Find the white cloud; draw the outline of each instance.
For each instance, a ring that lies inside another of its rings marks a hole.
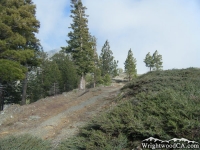
[[[119,66],[123,68],[123,64],[127,56],[128,50],[131,48],[137,60],[137,68],[139,73],[143,73],[148,70],[143,62],[145,55],[149,52],[153,53],[156,49],[163,57],[163,63],[164,69],[179,68],[183,68],[192,66],[196,67],[200,66],[200,62],[197,56],[200,50],[200,42],[198,41],[200,38],[200,11],[197,4],[197,1],[181,0],[131,0],[108,0],[110,1],[104,0],[99,1],[97,0],[84,0],[84,3],[88,9],[87,12],[89,15],[89,27],[97,36],[109,40],[114,54],[120,62]],[[101,45],[104,43],[101,40]]]
[[[65,14],[70,11],[66,9],[68,8],[69,10],[70,2],[69,0],[59,0],[59,2],[54,0],[33,0],[34,4],[36,4],[37,9],[36,10],[36,16],[37,18],[40,22],[40,27],[39,34],[36,36],[39,38],[44,49],[46,51],[59,48],[62,46],[64,46],[67,44],[66,42],[68,30],[71,20],[69,16],[69,14]]]
[[[91,33],[97,37],[98,41],[98,52],[100,52],[104,43],[108,38],[112,50],[116,59],[119,60],[119,66],[123,68],[123,64],[127,56],[128,50],[131,48],[137,60],[137,65],[138,73],[143,73],[149,70],[148,69],[143,62],[145,55],[149,52],[153,53],[156,49],[163,57],[163,63],[164,69],[194,67],[199,67],[200,63],[199,59],[200,53],[200,7],[198,0],[122,0],[83,0],[83,4],[88,8],[86,12],[89,16],[89,28]],[[41,28],[38,36],[45,50],[49,50],[67,45],[65,41],[67,39],[67,35],[71,21],[68,13],[66,16],[66,6],[69,13],[69,0],[61,0],[57,1],[49,0],[33,0],[37,5],[37,16],[41,23]]]

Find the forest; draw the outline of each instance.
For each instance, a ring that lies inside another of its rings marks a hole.
[[[0,149],[5,150],[16,150],[28,149],[47,150],[51,149],[62,150],[126,150],[141,149],[141,142],[151,137],[164,140],[169,140],[175,138],[185,138],[192,141],[200,142],[200,81],[200,70],[197,68],[163,70],[163,63],[162,56],[156,49],[153,54],[147,53],[143,61],[145,66],[149,68],[148,72],[139,76],[137,72],[137,61],[131,48],[129,50],[124,65],[123,69],[118,67],[118,62],[115,58],[108,39],[102,46],[101,53],[97,54],[97,37],[89,32],[86,9],[81,0],[71,0],[71,14],[72,22],[68,27],[72,30],[66,34],[69,38],[66,42],[66,46],[61,48],[59,52],[50,57],[43,49],[39,39],[34,36],[39,32],[40,24],[36,17],[36,5],[30,0],[1,0],[0,3],[0,103],[0,109],[3,113],[3,108],[5,104],[18,104],[23,107],[25,105],[33,104],[42,99],[53,96],[72,91],[76,89],[84,92],[75,98],[78,99],[87,92],[86,89],[94,89],[97,87],[110,87],[113,78],[123,73],[125,74],[126,83],[117,93],[113,99],[114,106],[88,121],[86,125],[80,129],[77,135],[63,140],[53,148],[51,141],[28,135],[11,136],[4,138],[0,138]],[[7,127],[12,126],[8,121]],[[96,91],[100,93],[102,89]],[[54,100],[55,104],[58,101]]]
[[[87,84],[88,87],[95,87],[101,85],[110,85],[112,78],[118,75],[123,69],[118,67],[118,61],[115,59],[108,40],[106,40],[99,55],[97,53],[97,38],[89,32],[87,16],[85,13],[86,7],[82,5],[82,1],[71,1],[71,18],[73,18],[73,22],[69,28],[73,29],[68,34],[69,39],[66,47],[60,47],[63,49],[58,53],[51,57],[49,57],[47,53],[43,51],[42,45],[40,43],[40,39],[37,39],[35,35],[39,30],[40,24],[36,17],[36,7],[31,0],[25,0],[27,1],[19,0],[12,1],[1,0],[1,16],[0,31],[1,34],[0,45],[0,98],[1,110],[3,110],[3,104],[19,104],[23,105],[34,102],[45,97],[55,95],[72,90],[76,88],[85,89]],[[124,63],[125,72],[129,81],[133,78],[137,76],[136,62],[136,58],[133,57],[133,53],[130,48],[127,58]],[[149,52],[146,56],[144,61],[147,67],[151,69],[158,70],[162,69],[162,56],[158,54],[157,49],[151,57]]]

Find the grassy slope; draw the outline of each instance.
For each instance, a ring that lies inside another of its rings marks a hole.
[[[162,139],[181,138],[186,138],[200,142],[200,99],[200,69],[188,68],[190,69],[161,71],[150,72],[139,77],[125,86],[122,90],[125,94],[124,98],[119,102],[120,104],[110,112],[106,113],[90,122],[81,132],[78,136],[70,140],[64,142],[60,145],[60,149],[66,149],[64,148],[73,149],[114,149],[118,150],[125,149],[131,149],[138,146],[141,141],[151,136]]]
[[[120,100],[118,100],[118,105],[109,112],[105,113],[94,119],[85,127],[81,131],[79,135],[69,140],[62,142],[59,147],[58,150],[74,149],[109,150],[113,149],[117,150],[126,149],[131,149],[138,146],[141,141],[151,136],[162,139],[183,138],[200,142],[200,69],[188,68],[190,69],[161,71],[150,72],[139,77],[125,86],[122,90],[124,97]],[[17,144],[25,144],[24,141],[4,139],[4,141],[0,140],[0,145],[3,143],[9,146],[11,141],[13,146]],[[38,141],[39,143],[43,143],[43,141]],[[45,149],[48,144],[42,148]]]

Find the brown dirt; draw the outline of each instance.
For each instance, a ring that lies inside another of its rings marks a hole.
[[[116,84],[110,87],[105,87],[90,89],[87,92],[76,90],[66,93],[52,97],[48,97],[31,104],[22,106],[16,105],[11,105],[1,112],[0,117],[0,138],[10,135],[18,135],[27,133],[44,139],[52,140],[54,146],[58,145],[61,140],[66,139],[74,135],[78,132],[79,128],[84,125],[93,117],[103,111],[107,110],[112,107],[115,103],[114,101],[119,92],[119,90],[124,84]]]

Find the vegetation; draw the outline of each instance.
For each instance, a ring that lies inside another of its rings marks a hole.
[[[35,33],[37,33],[40,26],[39,21],[35,17],[35,7],[31,0],[18,0],[17,2],[12,0],[2,0],[0,3],[0,19],[1,17],[0,26],[0,34],[1,32],[0,41],[0,84],[11,87],[10,85],[17,80],[22,80],[22,90],[21,103],[22,105],[26,103],[26,96],[28,72],[30,67],[38,65],[38,61],[36,57],[35,53],[41,49],[39,41],[35,36]],[[2,101],[2,94],[0,94],[0,101]]]
[[[132,53],[131,49],[128,51],[128,55],[124,64],[125,64],[125,73],[127,74],[129,82],[134,76],[135,78],[137,75],[136,63],[136,59],[133,57],[133,53]]]
[[[149,72],[135,79],[122,88],[121,99],[117,100],[118,105],[108,112],[106,112],[90,121],[86,126],[81,129],[79,134],[71,139],[65,140],[58,146],[58,150],[72,149],[81,150],[88,149],[86,150],[101,149],[114,149],[118,150],[125,149],[132,149],[137,147],[140,145],[141,141],[147,138],[152,137],[158,138],[164,140],[168,140],[172,138],[184,138],[195,141],[200,142],[200,134],[199,130],[200,122],[199,123],[200,115],[200,91],[199,93],[200,85],[199,81],[200,79],[200,70],[193,68],[179,70],[175,69],[171,70]],[[26,149],[27,147],[41,149],[50,149],[48,142],[26,135],[19,137],[12,137],[0,140],[1,149]]]
[[[96,52],[96,38],[93,38],[93,42],[94,48],[93,46],[94,54],[94,66],[92,74],[87,75],[86,81],[88,82],[89,87],[94,87],[102,84],[107,86],[111,84],[111,78],[117,76],[119,73],[119,71],[117,67],[118,65],[118,61],[114,60],[114,57],[112,52],[110,49],[109,43],[110,42],[106,41],[103,47],[100,55],[99,58]],[[120,71],[123,72],[123,70]],[[94,84],[93,85],[93,86],[90,85]]]
[[[146,65],[146,67],[149,67],[151,72],[152,68],[154,70],[162,70],[162,62],[163,64],[162,59],[162,55],[159,55],[157,50],[156,50],[153,55],[152,57],[150,54],[150,52],[147,54],[144,60],[144,61]]]
[[[29,135],[23,135],[21,136],[16,136],[18,137],[11,136],[4,139],[0,139],[0,149],[3,150],[31,150],[29,149],[34,150],[49,150],[51,149],[50,142],[46,141],[43,140],[35,137],[33,137]]]
[[[7,0],[9,1],[2,0],[0,3],[0,14],[1,18],[0,25],[0,32],[2,33],[0,37],[0,85],[5,88],[0,90],[0,110],[3,110],[3,105],[10,103],[26,104],[28,102],[34,102],[44,97],[54,95],[77,88],[79,81],[79,88],[85,88],[85,77],[87,73],[91,78],[89,81],[89,87],[94,87],[101,84],[108,85],[111,83],[111,78],[106,75],[115,76],[118,74],[117,61],[113,60],[114,56],[110,56],[112,59],[109,65],[109,70],[103,73],[102,64],[106,61],[100,61],[97,52],[97,41],[96,37],[90,35],[87,25],[88,21],[85,13],[86,7],[84,7],[81,0],[71,0],[71,4],[72,10],[71,10],[73,21],[70,28],[72,29],[69,34],[68,46],[61,51],[50,58],[44,53],[38,39],[35,37],[35,33],[37,33],[40,26],[39,21],[35,18],[36,10],[35,12],[36,7],[31,0]],[[113,53],[109,50],[109,54]],[[107,43],[107,47],[109,47],[108,42]]]
[[[62,48],[64,49],[69,53],[71,54],[74,61],[77,67],[77,72],[80,77],[81,77],[80,82],[79,88],[81,89],[85,89],[85,77],[86,73],[92,72],[94,65],[94,59],[93,61],[94,56],[94,52],[92,48],[93,44],[91,41],[91,35],[89,34],[89,30],[87,26],[88,21],[86,17],[85,11],[86,7],[84,7],[81,0],[71,0],[71,5],[72,9],[71,11],[72,15],[71,16],[73,19],[73,23],[72,23],[70,28],[73,30],[68,34],[69,40],[67,41],[68,45],[66,48]]]
[[[38,39],[34,36],[38,31],[40,25],[35,16],[35,5],[33,5],[32,0],[0,0],[0,7],[0,86],[6,86],[4,96],[6,103],[18,103],[25,104],[28,98],[32,103],[38,100],[38,99],[68,91],[78,87],[79,82],[79,89],[85,89],[85,75],[87,81],[91,83],[94,87],[99,84],[110,85],[112,76],[113,77],[124,70],[116,68],[118,63],[114,58],[108,40],[104,44],[99,57],[96,51],[96,38],[89,33],[87,16],[85,13],[86,7],[84,7],[81,0],[71,0],[71,10],[73,22],[71,25],[71,31],[69,34],[68,46],[61,51],[50,58],[43,52]],[[122,93],[116,101],[118,103],[116,107],[89,122],[87,126],[83,127],[77,136],[62,142],[58,148],[59,150],[72,149],[84,150],[103,149],[113,149],[117,150],[126,149],[132,149],[140,145],[141,141],[150,137],[154,137],[166,140],[173,138],[185,138],[200,142],[200,90],[200,70],[193,68],[178,70],[177,69],[162,71],[162,57],[156,49],[152,56],[149,52],[144,59],[146,65],[151,71],[134,79],[122,88]],[[49,142],[27,135],[15,137],[9,137],[4,139],[0,139],[0,149],[4,150],[25,149],[51,149]],[[137,74],[135,59],[130,49],[125,64],[125,71],[128,75],[129,81]],[[3,110],[3,92],[0,88],[0,110]]]
[[[63,92],[69,91],[77,87],[79,81],[75,66],[69,55],[61,51],[50,58],[47,57],[47,54],[43,53],[44,52],[40,53],[41,64],[39,67],[32,69],[29,76],[28,85],[29,86],[28,91],[28,98],[30,102],[34,102],[41,98],[43,98],[47,96],[56,95]]]
[[[90,83],[92,83],[94,88],[95,87],[97,86],[95,85],[99,85],[97,84],[101,83],[101,71],[99,65],[100,61],[99,63],[99,60],[97,52],[97,47],[96,49],[97,45],[97,40],[95,36],[93,36],[89,39],[91,39],[93,52],[94,52],[94,64],[93,69],[91,74],[93,78],[92,79]]]
[[[118,73],[117,68],[118,61],[114,60],[114,57],[112,51],[110,50],[110,46],[108,41],[107,39],[103,47],[102,48],[100,56],[99,55],[100,65],[101,73],[103,77],[107,74],[108,74],[113,77],[117,76]]]
[[[109,112],[103,114],[99,117],[97,117],[90,122],[87,126],[83,128],[78,136],[66,141],[63,141],[60,146],[60,149],[113,149],[131,149],[140,145],[141,141],[149,137],[154,137],[166,140],[173,138],[185,138],[200,142],[200,138],[199,128],[200,124],[199,120],[200,112],[200,91],[199,93],[200,85],[199,81],[200,79],[200,69],[188,68],[190,69],[176,70],[176,69],[164,71],[158,71],[150,72],[137,78],[123,88],[124,98],[118,102],[118,106]]]

